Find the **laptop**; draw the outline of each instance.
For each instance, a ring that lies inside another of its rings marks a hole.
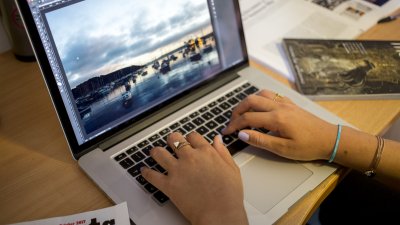
[[[16,0],[44,78],[73,157],[85,173],[116,203],[127,202],[130,218],[137,225],[156,224],[189,224],[167,197],[141,177],[139,168],[144,165],[166,173],[148,154],[153,146],[166,146],[166,136],[175,130],[185,134],[195,130],[210,141],[229,120],[231,111],[242,99],[263,89],[268,89],[286,96],[305,109],[330,122],[347,124],[342,120],[301,95],[259,71],[249,66],[238,0],[215,1],[211,0],[155,0],[149,1],[117,0]],[[319,162],[299,162],[285,159],[247,145],[232,135],[222,137],[240,168],[243,177],[245,196],[245,207],[251,224],[271,224],[278,220],[293,204],[318,185],[335,170],[334,166]]]

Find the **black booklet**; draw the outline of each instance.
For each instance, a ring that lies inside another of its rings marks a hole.
[[[400,41],[346,40],[314,39],[283,39],[283,44],[289,63],[294,74],[298,90],[303,94],[315,100],[351,99],[400,99]]]

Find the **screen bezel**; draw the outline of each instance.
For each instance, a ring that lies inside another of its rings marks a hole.
[[[226,76],[232,76],[236,74],[232,72],[240,68],[248,66],[249,62],[244,33],[240,12],[239,4],[238,0],[233,0],[236,18],[243,56],[243,60],[235,65],[226,69],[217,75],[200,83],[197,87],[190,90],[187,90],[175,96],[150,110],[151,111],[128,120],[100,135],[80,145],[79,144],[74,131],[60,93],[43,45],[32,14],[27,0],[15,0],[26,29],[38,63],[54,106],[55,108],[65,136],[73,156],[76,160],[84,154],[96,148],[104,141],[129,128],[135,121],[139,121],[144,118],[147,118],[163,109],[163,108],[172,103],[180,100],[191,93],[197,91],[209,83]]]

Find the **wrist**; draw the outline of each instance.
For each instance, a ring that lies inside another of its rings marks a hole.
[[[223,210],[215,211],[211,210],[207,212],[202,213],[201,216],[194,221],[191,221],[193,225],[219,225],[223,224],[236,225],[248,225],[247,215],[243,205],[238,207],[234,207],[236,208],[233,210]]]
[[[334,160],[336,156],[339,146],[341,137],[342,130],[342,126],[343,125],[339,124],[337,126],[337,132],[336,136],[335,143],[332,150],[328,160],[329,163],[332,163]]]

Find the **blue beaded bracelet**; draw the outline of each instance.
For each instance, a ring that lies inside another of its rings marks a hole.
[[[335,157],[337,152],[340,139],[341,135],[342,125],[340,124],[338,124],[338,128],[336,140],[333,151],[330,158],[328,162],[331,163],[332,163]]]

